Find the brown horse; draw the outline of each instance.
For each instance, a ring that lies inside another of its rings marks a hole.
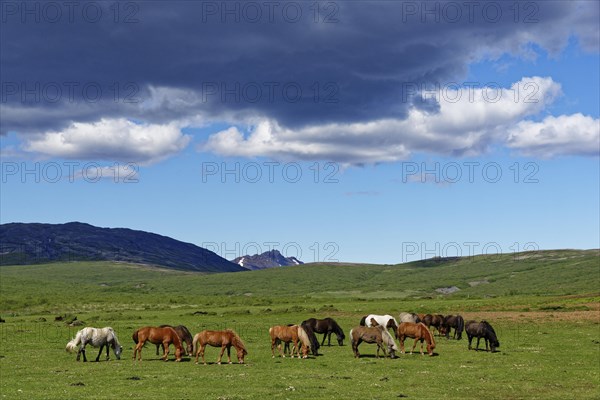
[[[181,341],[186,343],[186,355],[191,356],[192,354],[192,342],[193,338],[187,327],[180,325],[176,326],[166,325],[160,325],[159,328],[168,327],[172,327],[177,333]],[[162,344],[156,344],[156,355],[159,355],[159,349]],[[163,352],[164,354],[164,347]]]
[[[445,330],[443,325],[444,321],[444,316],[439,314],[427,314],[420,320],[429,328],[432,326],[436,328],[439,334],[445,334]]]
[[[217,360],[217,364],[221,364],[221,360],[225,350],[227,350],[228,363],[232,364],[230,353],[231,346],[236,347],[238,361],[240,364],[244,364],[244,356],[248,354],[243,342],[236,332],[230,329],[222,331],[205,330],[195,335],[193,339],[193,351],[195,355],[195,363],[198,364],[198,359],[201,354],[203,362],[206,365],[204,354],[206,345],[209,345],[213,347],[221,347],[221,351]]]
[[[436,345],[432,334],[424,323],[414,323],[404,322],[399,325],[397,333],[400,343],[401,353],[404,353],[404,341],[406,337],[414,338],[415,340],[411,351],[411,355],[414,350],[418,341],[422,342],[421,343],[420,353],[423,355],[423,341],[427,342],[427,351],[430,356],[432,356]]]
[[[176,349],[175,355],[176,357],[176,361],[181,361],[181,358],[184,351],[178,334],[173,328],[169,327],[162,327],[164,328],[147,326],[139,329],[133,333],[132,338],[136,345],[133,356],[133,360],[136,361],[136,354],[141,362],[141,351],[146,341],[155,344],[162,344],[164,349],[164,354],[162,358],[168,362],[169,346],[172,342]]]
[[[397,347],[392,337],[383,325],[379,325],[375,322],[374,326],[370,327],[362,326],[358,326],[351,329],[350,334],[352,349],[356,358],[361,357],[357,347],[363,342],[370,343],[377,343],[377,351],[376,355],[379,359],[379,350],[382,349],[385,357],[389,351],[390,358],[396,358],[395,353]]]
[[[275,358],[274,350],[277,345],[277,347],[281,357],[285,357],[285,354],[282,350],[281,346],[281,342],[288,343],[292,342],[293,345],[291,353],[291,357],[294,358],[294,354],[297,353],[300,359],[300,350],[298,346],[300,339],[298,334],[299,330],[298,331],[299,325],[280,325],[270,327],[269,334],[271,338],[272,358]]]

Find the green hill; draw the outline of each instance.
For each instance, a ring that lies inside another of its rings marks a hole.
[[[87,303],[153,304],[166,302],[192,304],[201,304],[206,297],[225,295],[230,298],[242,297],[232,302],[243,304],[248,297],[288,298],[405,299],[443,298],[450,299],[542,295],[568,295],[597,293],[600,286],[600,250],[552,250],[493,256],[481,256],[453,259],[434,259],[395,265],[343,264],[308,264],[300,266],[235,273],[212,274],[208,275],[109,262],[82,262],[0,267],[1,313],[13,310],[39,309],[57,305],[76,305],[78,300],[85,298]],[[460,290],[450,294],[442,294],[435,290],[454,286]]]

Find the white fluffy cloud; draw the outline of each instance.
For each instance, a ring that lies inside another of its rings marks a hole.
[[[521,121],[509,131],[508,146],[518,150],[525,155],[541,157],[551,157],[559,155],[570,155],[574,154],[596,156],[600,153],[600,120],[578,113],[573,115],[549,116],[539,122],[529,121]]]
[[[22,149],[28,152],[33,152],[53,157],[80,159],[109,160],[147,164],[162,160],[177,153],[187,146],[191,139],[190,135],[183,135],[178,124],[174,123],[166,124],[139,124],[123,118],[117,119],[105,119],[92,123],[73,123],[63,131],[53,131],[27,137]]]
[[[532,77],[522,79],[508,88],[469,88],[447,87],[428,95],[435,96],[440,108],[435,112],[419,107],[416,100],[406,119],[380,119],[369,122],[325,124],[296,129],[283,128],[276,121],[264,119],[253,126],[246,135],[234,126],[211,135],[205,143],[200,146],[200,151],[208,151],[227,156],[253,157],[258,156],[285,159],[324,159],[351,164],[389,162],[407,158],[412,152],[430,152],[448,155],[476,155],[485,151],[490,144],[509,142],[511,146],[525,152],[530,148],[539,148],[544,142],[546,146],[545,154],[589,154],[589,144],[598,138],[598,131],[591,128],[593,121],[588,121],[586,130],[576,135],[565,133],[560,135],[561,141],[538,134],[535,141],[528,139],[536,125],[523,119],[540,113],[561,94],[561,86],[550,78]],[[572,117],[554,119],[563,121],[562,126],[546,118],[547,124],[556,125],[556,129],[568,128]],[[564,145],[568,138],[569,146]]]

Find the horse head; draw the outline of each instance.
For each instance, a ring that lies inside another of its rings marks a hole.
[[[337,339],[339,346],[343,346],[343,342],[345,338],[345,334],[340,329],[340,331],[336,333],[337,337]]]
[[[114,353],[118,361],[119,360],[122,353],[123,347],[119,344],[115,342],[114,341],[112,345]]]
[[[240,347],[240,348],[235,349],[237,350],[237,355],[238,361],[240,364],[244,364],[244,356],[248,354],[245,348]]]

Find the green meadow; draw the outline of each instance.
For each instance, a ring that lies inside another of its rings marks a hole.
[[[0,316],[7,322],[0,324],[0,396],[7,399],[127,398],[140,399],[422,399],[557,399],[570,398],[591,399],[600,398],[600,251],[563,250],[425,261],[395,265],[315,264],[258,271],[206,275],[135,265],[100,262],[82,262],[0,267]],[[271,325],[298,323],[310,317],[333,317],[347,334],[365,313],[397,314],[402,311],[464,315],[465,319],[486,319],[494,326],[501,344],[498,353],[467,350],[466,334],[461,341],[436,337],[435,357],[401,354],[398,359],[375,359],[375,345],[360,344],[361,359],[354,359],[348,338],[341,348],[332,336],[332,346],[321,347],[320,356],[307,359],[272,358],[268,330]],[[243,339],[249,352],[245,365],[239,365],[232,350],[234,364],[215,365],[219,349],[209,347],[205,353],[209,365],[197,365],[186,356],[181,363],[160,361],[152,344],[144,347],[142,362],[132,362],[132,332],[141,326],[166,324],[185,324],[193,334],[205,329],[235,329]],[[75,362],[75,354],[65,353],[65,344],[80,329],[55,320],[58,315],[83,320],[86,326],[113,326],[124,349],[121,360],[117,361],[111,351],[111,361],[93,362],[98,350],[88,347],[88,363]],[[460,289],[449,295],[435,290],[454,286]]]

